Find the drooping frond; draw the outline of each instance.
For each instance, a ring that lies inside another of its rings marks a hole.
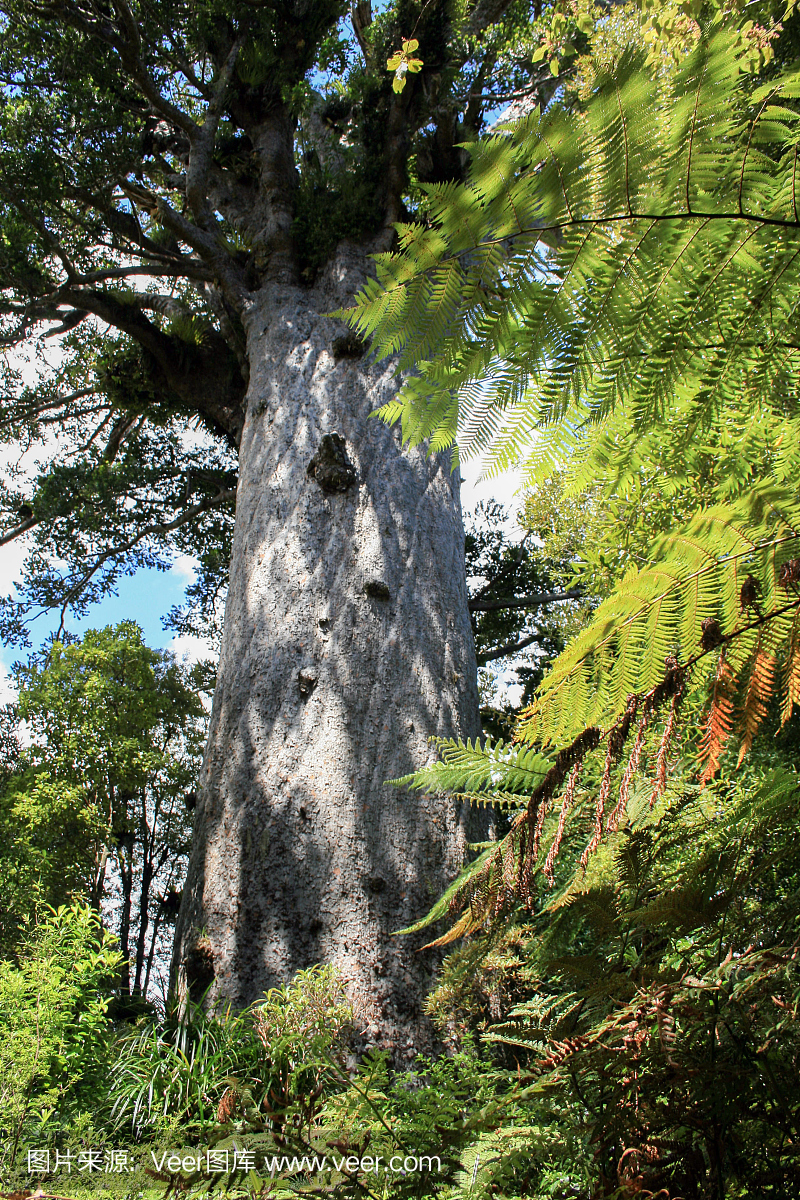
[[[733,697],[733,675],[724,653],[720,656],[713,684],[710,703],[703,730],[700,748],[700,762],[703,768],[700,778],[702,785],[714,777],[719,769],[721,757],[732,731]]]
[[[768,703],[773,693],[775,678],[776,656],[760,642],[755,652],[743,703],[741,717],[742,737],[737,765],[741,764],[766,716]]]

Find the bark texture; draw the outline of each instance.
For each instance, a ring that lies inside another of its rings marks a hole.
[[[436,957],[414,952],[424,939],[392,938],[393,932],[423,915],[463,864],[469,814],[441,801],[385,786],[385,779],[406,774],[429,759],[431,735],[475,737],[479,729],[475,658],[467,604],[458,480],[449,470],[449,459],[401,449],[398,431],[367,417],[395,388],[391,367],[370,365],[327,312],[347,301],[366,276],[364,252],[345,246],[314,290],[275,284],[254,296],[247,318],[250,382],[241,445],[235,540],[219,673],[195,825],[194,846],[176,940],[176,954],[196,992],[210,985],[211,994],[243,1006],[302,967],[325,960],[340,967],[366,1040],[411,1055],[427,1038],[420,1010]]]

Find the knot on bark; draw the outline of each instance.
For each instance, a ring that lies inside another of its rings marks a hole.
[[[214,955],[211,942],[206,934],[201,933],[187,951],[185,958],[186,977],[190,987],[195,989],[198,996],[205,992],[213,981],[215,976]]]
[[[303,697],[309,696],[316,686],[318,681],[318,675],[316,670],[312,667],[302,667],[298,673],[298,683],[300,692]]]
[[[380,580],[374,579],[365,583],[364,588],[364,593],[370,598],[387,601],[391,598],[390,590],[387,584]]]
[[[358,473],[348,457],[345,440],[340,433],[335,432],[323,436],[317,451],[308,464],[307,473],[326,493],[344,492],[356,483]]]
[[[367,343],[351,330],[333,339],[332,349],[334,360],[349,359],[361,359],[367,351]]]

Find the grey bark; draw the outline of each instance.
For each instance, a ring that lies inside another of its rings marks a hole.
[[[476,737],[479,729],[475,655],[468,612],[457,474],[450,474],[449,457],[402,450],[398,432],[367,416],[396,389],[391,366],[340,356],[342,326],[323,315],[348,300],[367,275],[364,251],[344,246],[313,291],[278,283],[255,296],[246,318],[250,380],[241,446],[235,539],[218,681],[196,815],[193,849],[176,936],[176,960],[196,994],[209,985],[210,996],[244,1006],[300,968],[325,960],[339,966],[366,1040],[410,1055],[429,1037],[420,1011],[436,960],[432,952],[415,953],[425,938],[393,938],[391,933],[423,916],[465,859],[469,816],[459,805],[385,786],[385,781],[421,767],[432,755],[430,736]]]

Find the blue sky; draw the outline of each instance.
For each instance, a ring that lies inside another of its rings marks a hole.
[[[108,596],[90,608],[85,617],[79,619],[69,613],[65,623],[68,632],[80,635],[88,629],[114,625],[125,619],[135,619],[142,628],[147,644],[155,648],[170,647],[180,654],[188,653],[192,657],[203,654],[204,646],[193,639],[175,637],[174,631],[164,629],[162,619],[172,607],[183,603],[186,587],[192,577],[191,563],[179,561],[170,572],[143,569],[120,580],[118,596]],[[0,644],[0,702],[7,693],[8,683],[7,678],[8,670],[14,662],[25,658],[28,652],[23,648]],[[58,625],[57,613],[45,613],[36,619],[30,627],[32,648],[38,648]],[[12,576],[6,574],[10,566],[15,576],[21,555],[18,549],[12,561],[8,561],[11,556],[0,553],[0,573],[4,578],[3,591],[7,591]]]
[[[184,599],[185,588],[191,577],[190,570],[181,563],[168,572],[160,572],[153,569],[142,569],[120,581],[118,596],[109,596],[91,608],[86,616],[80,620],[69,614],[65,625],[69,631],[81,635],[86,629],[100,627],[132,618],[142,627],[146,641],[151,647],[159,648],[169,645],[174,638],[174,631],[164,629],[162,619],[174,605],[180,605]],[[34,628],[44,624],[47,618],[43,616]],[[41,640],[37,632],[36,641]]]

